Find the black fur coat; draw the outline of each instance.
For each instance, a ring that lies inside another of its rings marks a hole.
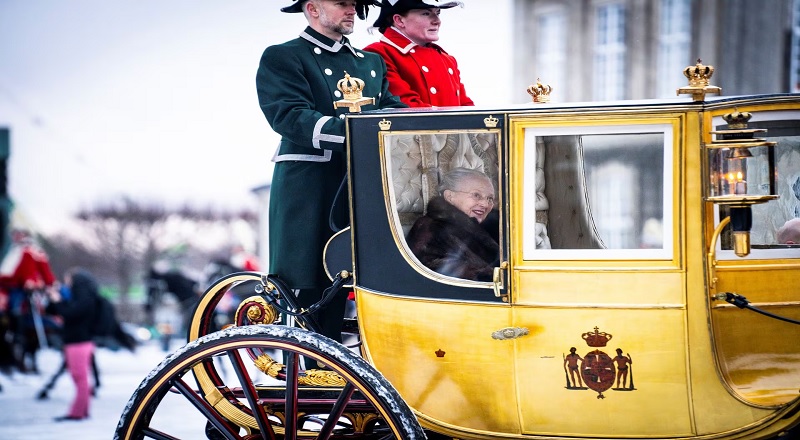
[[[416,221],[407,235],[407,242],[413,253],[424,265],[441,274],[464,279],[484,281],[491,281],[494,267],[499,264],[499,253],[498,238],[492,235],[481,225],[441,197],[436,197],[429,202],[427,214]]]

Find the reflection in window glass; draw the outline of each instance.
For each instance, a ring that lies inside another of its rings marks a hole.
[[[661,228],[663,213],[663,134],[628,134],[616,135],[583,136],[582,140],[588,184],[587,186],[591,210],[594,214],[598,234],[607,249],[618,249],[662,248]]]
[[[609,248],[631,248],[636,246],[636,237],[633,231],[635,214],[632,209],[637,197],[635,183],[636,171],[631,165],[616,161],[610,161],[596,167],[589,175],[589,183],[591,206],[595,207],[595,216],[598,227],[598,233]]]
[[[672,258],[671,188],[671,170],[672,142],[671,125],[640,126],[591,128],[531,128],[526,131],[525,148],[523,255],[524,259],[649,258]],[[539,229],[544,230],[545,240],[538,237]]]
[[[404,133],[400,134],[386,133],[382,138],[385,153],[390,204],[389,208],[400,243],[410,260],[439,274],[472,281],[490,281],[494,268],[499,265],[500,253],[499,226],[500,222],[498,186],[498,131],[464,132],[451,133],[435,132]]]

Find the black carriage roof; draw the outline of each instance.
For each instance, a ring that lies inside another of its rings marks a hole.
[[[357,114],[348,114],[350,118],[371,117],[388,114],[393,114],[405,116],[417,116],[434,114],[447,115],[453,115],[465,113],[488,113],[511,114],[529,112],[544,112],[548,111],[567,112],[610,109],[641,108],[680,107],[703,107],[711,108],[730,105],[746,101],[750,103],[773,103],[788,99],[797,99],[800,94],[794,93],[775,93],[771,94],[738,95],[728,96],[707,95],[704,101],[695,101],[688,97],[681,97],[657,99],[601,101],[565,102],[533,103],[531,102],[500,106],[485,106],[414,108],[372,110]]]

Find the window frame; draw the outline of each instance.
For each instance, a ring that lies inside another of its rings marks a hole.
[[[536,126],[532,124],[522,128],[524,149],[522,187],[522,194],[519,199],[522,205],[519,209],[522,213],[521,226],[522,234],[519,255],[523,261],[580,261],[603,260],[619,261],[632,260],[674,261],[678,256],[676,245],[675,219],[678,209],[675,205],[677,176],[674,169],[676,151],[678,147],[675,143],[679,138],[676,133],[677,125],[674,121],[642,121],[642,123],[610,123],[601,125],[588,123],[584,125],[574,124],[567,126]],[[535,203],[536,199],[536,185],[535,174],[526,170],[535,169],[536,159],[536,139],[541,136],[608,134],[637,134],[663,133],[664,144],[663,151],[662,238],[663,247],[659,249],[536,249],[535,223],[536,215]]]
[[[399,252],[411,268],[423,276],[436,282],[462,287],[485,288],[493,286],[493,282],[471,280],[444,275],[433,270],[421,263],[411,250],[405,236],[397,207],[397,200],[393,182],[392,152],[387,138],[391,136],[398,136],[442,134],[480,134],[487,133],[492,134],[496,137],[497,159],[497,179],[492,181],[496,186],[496,196],[495,206],[498,210],[500,228],[498,242],[500,261],[507,261],[506,235],[504,229],[507,213],[504,208],[505,204],[503,174],[503,134],[501,129],[463,128],[459,129],[385,131],[379,132],[379,141],[382,171],[385,195],[385,209],[395,243]]]

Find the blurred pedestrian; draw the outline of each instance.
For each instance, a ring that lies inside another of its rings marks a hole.
[[[90,328],[93,339],[96,348],[105,347],[115,351],[122,347],[134,353],[137,343],[135,338],[124,330],[117,318],[113,305],[109,300],[98,294],[97,301],[96,316]],[[49,393],[55,386],[61,375],[68,371],[67,358],[63,357],[62,363],[59,369],[42,388],[37,395],[37,400],[45,400],[49,398]],[[94,384],[91,390],[91,395],[96,396],[98,390],[101,386],[100,375],[95,353],[92,354],[90,363]],[[62,302],[70,300],[71,294],[69,286],[61,285],[60,290]],[[60,331],[63,326],[59,326]]]
[[[174,295],[164,295],[154,313],[154,317],[156,328],[160,337],[163,352],[169,352],[172,338],[178,333],[183,330],[182,313],[181,306]]]
[[[7,325],[12,334],[14,364],[23,372],[38,372],[35,355],[41,343],[45,343],[39,298],[44,288],[54,285],[56,279],[51,269],[46,253],[36,245],[32,233],[25,228],[14,228],[11,233],[12,239],[11,246],[0,264],[0,295],[7,297],[6,313]],[[9,351],[0,348],[0,353]]]
[[[67,414],[56,418],[55,421],[81,420],[89,417],[89,407],[91,396],[91,388],[89,382],[89,375],[91,360],[95,346],[93,341],[92,326],[97,317],[97,308],[99,293],[98,285],[92,274],[82,269],[72,269],[64,275],[64,281],[70,290],[70,296],[68,300],[62,297],[60,290],[54,287],[47,289],[48,296],[51,302],[47,307],[48,312],[61,316],[63,320],[62,338],[64,345],[63,350],[68,370],[76,388],[76,394]]]

